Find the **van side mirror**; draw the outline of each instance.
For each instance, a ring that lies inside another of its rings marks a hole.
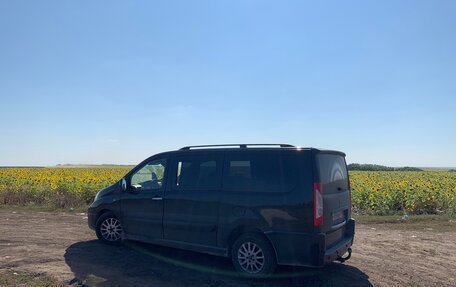
[[[121,191],[124,192],[125,192],[127,188],[127,184],[125,178],[122,178],[121,183]]]

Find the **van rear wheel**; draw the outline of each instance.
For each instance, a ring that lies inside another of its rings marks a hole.
[[[101,215],[97,221],[96,226],[96,234],[99,239],[104,242],[112,244],[120,242],[122,238],[122,234],[123,230],[119,219],[112,213],[108,212]]]
[[[276,261],[273,250],[271,246],[264,237],[253,233],[247,233],[240,236],[233,245],[231,251],[231,258],[234,266],[237,271],[244,275],[251,276],[265,276],[273,273],[276,267]]]

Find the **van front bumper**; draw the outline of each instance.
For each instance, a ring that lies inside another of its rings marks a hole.
[[[330,262],[340,259],[349,249],[353,243],[355,226],[355,222],[353,219],[349,219],[344,227],[345,231],[342,238],[326,247],[327,237],[326,233],[307,233],[285,232],[266,232],[267,236],[271,241],[275,251],[278,264],[300,266],[317,267],[321,267]]]
[[[95,230],[96,223],[97,217],[97,213],[92,211],[89,209],[87,213],[88,221],[88,225],[90,229]]]

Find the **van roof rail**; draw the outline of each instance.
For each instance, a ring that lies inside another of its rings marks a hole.
[[[286,144],[216,144],[214,145],[204,145],[186,146],[179,149],[182,150],[198,149],[207,148],[211,148],[236,147],[242,148],[255,147],[274,147],[287,148],[291,148],[295,147],[294,145]]]

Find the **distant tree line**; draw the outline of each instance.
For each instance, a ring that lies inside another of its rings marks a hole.
[[[357,171],[421,171],[423,170],[415,167],[402,167],[398,168],[385,166],[373,164],[363,164],[353,163],[348,165],[348,170]]]

